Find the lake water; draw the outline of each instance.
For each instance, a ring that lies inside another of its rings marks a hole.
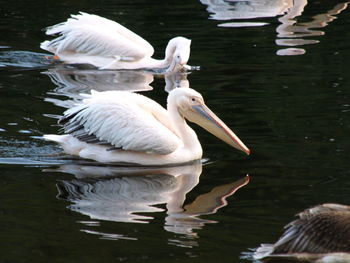
[[[282,232],[283,226],[293,219],[294,214],[308,207],[326,202],[350,203],[350,149],[350,47],[349,43],[350,17],[347,2],[330,0],[318,1],[297,0],[251,1],[107,1],[63,1],[21,0],[2,3],[0,50],[0,185],[1,262],[250,262],[241,255],[262,243],[274,242]],[[101,165],[62,154],[58,145],[39,139],[44,134],[58,132],[57,118],[80,92],[86,92],[92,87],[103,90],[116,89],[144,90],[143,94],[165,105],[166,91],[174,81],[150,74],[85,70],[46,64],[43,51],[38,46],[46,38],[42,28],[61,22],[79,11],[93,13],[118,21],[149,41],[156,50],[155,57],[162,57],[167,40],[180,34],[193,40],[189,65],[198,65],[202,68],[186,76],[176,76],[178,83],[189,86],[202,93],[207,105],[230,126],[252,151],[250,157],[232,148],[193,124],[204,149],[204,160],[188,166],[157,169],[147,169]]]

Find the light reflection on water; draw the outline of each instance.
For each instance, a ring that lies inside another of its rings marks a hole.
[[[0,68],[3,67],[11,67],[26,68],[30,69],[37,68],[46,68],[51,65],[52,65],[52,62],[46,59],[47,54],[25,51],[16,51],[10,50],[8,51],[1,51],[0,54]]]
[[[43,73],[49,76],[51,81],[58,87],[47,93],[49,95],[44,100],[64,108],[69,108],[74,106],[75,102],[84,98],[83,94],[90,94],[91,89],[100,92],[112,90],[116,90],[134,92],[142,92],[149,91],[153,89],[151,85],[155,77],[160,78],[164,78],[164,89],[167,93],[176,88],[189,88],[190,84],[187,78],[188,73],[184,73],[178,72],[161,75],[145,71],[118,70],[112,71],[102,70],[90,70],[68,69],[64,67],[56,67],[44,72]],[[62,95],[69,100],[61,99]],[[55,118],[58,116],[52,116]]]
[[[51,80],[57,87],[56,92],[64,94],[66,93],[73,94],[85,93],[93,89],[97,91],[121,90],[134,91],[132,92],[152,90],[152,88],[149,84],[153,82],[154,78],[152,72],[140,71],[131,71],[93,70],[81,70],[73,68],[68,68],[62,65],[62,66],[49,69],[43,73],[49,76]]]
[[[303,21],[298,22],[299,17],[303,15],[304,10],[308,3],[308,0],[267,0],[263,1],[257,0],[200,0],[202,4],[208,5],[207,10],[210,14],[210,18],[216,20],[237,20],[239,21],[220,23],[218,27],[241,27],[264,26],[269,24],[268,22],[254,21],[263,18],[277,17],[280,24],[276,28],[276,38],[275,43],[279,46],[290,46],[298,48],[284,48],[277,50],[276,54],[281,56],[288,55],[302,55],[307,51],[303,48],[299,48],[299,46],[319,43],[319,39],[304,39],[307,37],[317,37],[325,34],[324,31],[317,30],[325,27],[338,17],[335,17],[348,7],[349,2],[345,1],[337,4],[332,8],[323,13],[311,16],[308,22],[304,22],[305,18],[299,20]]]
[[[184,72],[180,72],[163,74],[158,74],[148,71],[136,70],[108,70],[86,69],[79,69],[69,66],[60,65],[58,66],[44,71],[43,74],[48,75],[51,80],[57,87],[52,94],[63,95],[73,97],[81,93],[90,93],[91,88],[102,93],[102,91],[117,90],[135,92],[140,92],[149,91],[153,89],[151,85],[155,78],[165,78],[165,90],[168,92],[177,87],[190,87],[187,78],[188,73]]]
[[[54,90],[48,92],[48,97],[44,100],[64,108],[69,108],[75,105],[75,101],[83,98],[82,94],[90,94],[91,89],[100,92],[114,90],[118,90],[134,92],[148,91],[154,89],[149,85],[154,81],[154,76],[151,72],[141,71],[119,71],[88,69],[79,69],[72,67],[67,68],[64,64],[57,67],[51,68],[43,72],[43,74],[48,75],[53,84],[57,86]],[[63,96],[69,100],[61,99]]]
[[[226,199],[250,181],[248,176],[233,182],[214,187],[208,192],[197,196],[194,201],[185,205],[186,195],[199,183],[199,179],[202,172],[202,162],[196,162],[192,164],[175,167],[152,168],[132,167],[111,167],[72,165],[62,165],[56,169],[45,169],[44,172],[56,172],[73,174],[77,179],[71,180],[62,180],[57,185],[59,199],[66,200],[73,203],[66,208],[87,216],[91,219],[130,223],[147,223],[153,219],[152,214],[158,212],[166,212],[164,227],[166,231],[182,235],[186,238],[194,238],[199,237],[195,231],[202,228],[209,223],[216,223],[216,221],[199,218],[200,216],[215,213],[221,208],[227,205]],[[118,233],[102,233],[97,230],[83,229],[81,231],[92,234],[99,234],[102,238],[123,239],[138,239]],[[196,245],[195,241],[170,240],[169,243],[182,246]],[[85,220],[79,222],[84,225],[98,227],[99,222]],[[165,209],[159,206],[165,204]]]

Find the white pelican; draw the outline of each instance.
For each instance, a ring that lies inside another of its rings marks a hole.
[[[334,262],[350,262],[350,206],[328,203],[307,209],[297,215],[299,218],[285,226],[286,229],[284,233],[275,244],[263,244],[258,248],[254,254],[254,259],[273,260],[290,260],[294,262],[297,260],[304,262],[329,263]]]
[[[64,116],[58,122],[64,125],[65,135],[44,135],[45,139],[60,143],[66,153],[102,162],[130,163],[144,165],[163,165],[184,163],[200,159],[202,155],[202,148],[196,134],[187,124],[185,119],[196,123],[230,145],[249,154],[249,150],[241,141],[204,103],[202,96],[194,90],[189,88],[178,88],[171,91],[168,96],[167,110],[154,101],[142,95],[123,91],[112,91],[100,92],[92,91],[81,103],[66,111]]]
[[[67,21],[47,28],[46,35],[60,35],[51,41],[45,41],[40,44],[41,48],[55,54],[56,58],[68,63],[81,64],[90,64],[101,69],[141,69],[162,70],[169,72],[181,70],[183,67],[188,68],[186,64],[190,55],[190,47],[191,41],[183,37],[176,37],[170,40],[165,51],[165,57],[162,61],[151,58],[154,52],[153,47],[144,39],[118,23],[99,16],[80,12],[80,14],[71,16]]]

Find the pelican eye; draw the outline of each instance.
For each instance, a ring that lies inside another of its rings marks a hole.
[[[194,102],[197,100],[194,98],[190,99]]]

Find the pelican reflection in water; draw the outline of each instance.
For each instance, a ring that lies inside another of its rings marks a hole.
[[[210,18],[217,20],[238,20],[240,21],[226,22],[218,25],[222,27],[233,27],[264,26],[270,23],[258,21],[252,21],[260,18],[275,17],[279,16],[278,20],[282,23],[276,27],[277,34],[276,43],[279,46],[297,46],[309,44],[315,44],[319,42],[318,40],[308,39],[304,37],[313,37],[323,35],[324,32],[317,29],[326,27],[329,23],[336,19],[336,16],[348,7],[348,1],[343,1],[337,4],[331,9],[319,14],[312,16],[307,23],[303,17],[302,22],[297,21],[302,14],[306,5],[308,4],[308,0],[248,0],[244,1],[236,0],[199,0],[204,4],[208,6],[207,11],[211,13]],[[300,55],[306,52],[304,48],[285,48],[277,51],[277,55]]]
[[[72,96],[82,93],[86,93],[93,89],[97,91],[124,90],[126,91],[137,92],[153,90],[150,84],[155,80],[151,72],[143,71],[131,71],[121,70],[117,71],[107,70],[102,71],[94,69],[75,69],[64,67],[61,65],[49,69],[42,74],[48,75],[51,80],[57,87],[54,92],[57,94]]]
[[[153,82],[154,78],[152,73],[144,71],[125,71],[121,70],[119,71],[88,69],[89,70],[84,69],[68,68],[61,65],[50,69],[43,72],[42,73],[49,76],[50,80],[57,86],[54,90],[48,92],[45,101],[52,103],[57,106],[65,108],[72,108],[79,100],[83,99],[82,94],[89,92],[93,89],[99,92],[116,90],[134,92],[148,91],[154,89],[149,85]],[[56,118],[60,118],[58,116],[47,115]]]
[[[234,182],[215,187],[210,192],[197,196],[193,202],[185,205],[186,196],[199,182],[199,178],[202,172],[202,165],[199,161],[189,165],[174,167],[153,168],[139,167],[109,167],[74,165],[63,165],[56,170],[47,170],[48,173],[53,171],[74,174],[77,179],[60,181],[57,185],[58,197],[73,203],[67,208],[85,215],[94,220],[105,220],[117,222],[146,223],[153,219],[153,213],[166,211],[164,230],[192,237],[196,237],[195,229],[200,229],[207,223],[214,223],[215,221],[198,218],[202,215],[215,213],[220,208],[226,205],[226,198],[234,193],[249,182],[248,175]],[[124,236],[119,234],[107,234],[100,231],[89,231],[93,233],[108,237]],[[87,220],[83,222],[88,225],[99,225],[96,221]],[[165,204],[166,209],[161,208],[160,204]]]
[[[73,67],[69,67],[61,65],[56,66],[41,73],[49,76],[51,82],[57,86],[53,91],[49,91],[48,96],[45,101],[50,102],[60,107],[69,108],[73,107],[79,99],[83,99],[82,94],[90,92],[92,89],[100,92],[116,90],[134,92],[142,92],[149,91],[153,89],[151,85],[155,78],[164,78],[165,82],[165,90],[168,92],[176,88],[183,87],[189,88],[189,84],[187,77],[188,73],[184,72],[178,72],[162,74],[157,74],[147,71],[139,70],[135,71],[125,70],[110,70],[84,69]],[[65,99],[61,99],[63,95]]]

